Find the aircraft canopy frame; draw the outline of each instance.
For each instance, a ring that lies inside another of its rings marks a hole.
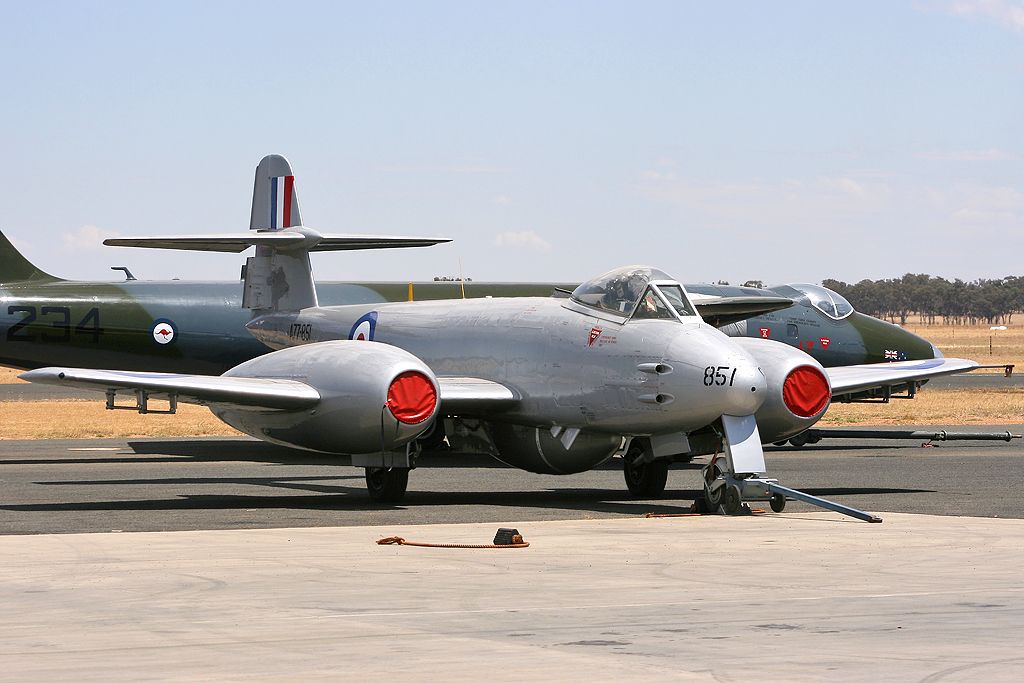
[[[834,320],[841,320],[850,316],[855,310],[847,299],[835,291],[822,286],[806,283],[792,283],[787,286],[803,294],[812,306],[828,317]]]
[[[626,266],[608,272],[581,284],[571,294],[571,300],[581,305],[620,317],[625,320],[640,319],[663,319],[680,320],[687,318],[701,319],[685,288],[677,281],[669,277],[664,271],[646,266]]]

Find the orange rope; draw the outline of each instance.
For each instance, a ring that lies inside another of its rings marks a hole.
[[[489,544],[448,544],[432,543],[410,542],[399,536],[395,536],[382,538],[375,542],[379,545],[399,545],[434,548],[452,548],[475,549],[521,548],[530,547],[529,543],[524,541],[520,535],[514,535],[512,544],[501,545]]]

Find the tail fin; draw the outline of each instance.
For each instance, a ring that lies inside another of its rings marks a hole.
[[[250,225],[251,230],[273,230],[302,225],[294,182],[294,176],[290,165],[286,158],[280,155],[272,154],[264,157],[257,166],[255,176]]]
[[[4,234],[0,230],[0,283],[10,283],[26,281],[55,281],[60,279],[39,269],[23,256]]]
[[[310,251],[326,251],[424,247],[450,241],[446,238],[426,238],[402,236],[362,235],[326,235],[301,224],[291,167],[285,158],[279,155],[268,155],[261,160],[256,171],[249,233],[233,234],[119,238],[103,240],[105,245],[238,253],[256,245],[256,255],[247,259],[244,272],[243,307],[253,310],[255,316],[270,311],[295,311],[318,305],[309,257]]]

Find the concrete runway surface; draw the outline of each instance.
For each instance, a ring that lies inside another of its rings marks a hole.
[[[11,680],[209,679],[222,680],[510,680],[1019,681],[1024,674],[1024,597],[1018,574],[1024,521],[891,514],[882,525],[845,521],[828,512],[739,518],[607,519],[518,524],[532,545],[522,550],[456,550],[374,545],[383,528],[363,527],[0,537],[0,620],[0,678]],[[393,526],[386,531],[423,541],[487,543],[495,524]]]
[[[1018,575],[1024,552],[1024,515],[1020,510],[1022,443],[941,444],[839,441],[767,451],[770,473],[786,484],[882,514],[884,524],[867,524],[791,502],[784,513],[734,517],[643,518],[643,512],[680,513],[697,493],[698,465],[676,467],[665,499],[638,502],[627,495],[616,463],[583,475],[551,477],[522,473],[485,459],[441,457],[414,472],[405,504],[375,508],[364,495],[360,471],[245,439],[4,442],[0,458],[0,680],[218,679],[590,680],[1024,680],[1024,589]],[[516,526],[532,545],[524,550],[480,550],[377,546],[375,539],[393,535],[424,542],[489,543],[498,526]]]

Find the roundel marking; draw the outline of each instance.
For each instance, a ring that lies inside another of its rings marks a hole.
[[[378,315],[377,311],[371,311],[358,319],[353,325],[348,336],[348,340],[367,341],[373,341],[375,336],[375,331]]]
[[[152,333],[153,338],[158,344],[165,345],[172,343],[177,335],[177,329],[173,322],[168,319],[158,319],[153,322]]]

